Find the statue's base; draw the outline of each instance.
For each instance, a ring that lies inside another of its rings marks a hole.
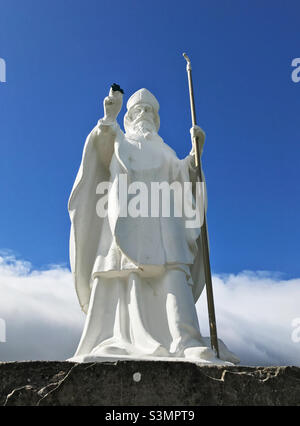
[[[212,364],[226,366],[232,366],[239,363],[240,361],[235,354],[230,351],[221,339],[218,339],[219,357],[218,359],[215,354],[211,349],[211,342],[210,337],[201,336],[201,340],[204,346],[194,347],[187,347],[184,353],[181,357],[175,357],[174,355],[169,357],[156,355],[156,356],[138,354],[139,356],[132,354],[130,355],[116,354],[115,347],[113,353],[109,350],[102,351],[106,348],[100,346],[99,353],[95,347],[92,352],[92,353],[84,355],[75,355],[66,361],[77,363],[109,362],[124,361],[144,361],[185,362],[189,362],[204,365]]]
[[[181,357],[162,357],[146,356],[142,358],[137,358],[133,356],[130,357],[125,355],[112,356],[104,356],[86,355],[81,356],[75,356],[67,360],[67,361],[75,363],[102,363],[124,361],[133,361],[137,362],[144,361],[153,362],[155,363],[159,361],[166,362],[187,362],[203,366],[211,365],[212,364],[216,366],[232,366],[235,365],[231,362],[221,360],[217,358],[212,359],[207,361],[198,359],[189,359]]]
[[[300,405],[300,367],[262,367],[199,365],[188,362],[146,361],[122,361],[102,363],[78,364],[66,362],[27,361],[29,362],[18,362],[0,363],[0,405],[27,405],[76,406],[80,405],[117,406],[165,406],[246,405]]]

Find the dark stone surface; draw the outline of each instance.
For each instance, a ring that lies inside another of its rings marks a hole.
[[[300,368],[291,366],[281,367],[256,367],[236,366],[232,367],[204,366],[183,362],[124,361],[101,363],[77,364],[66,362],[27,361],[29,362],[18,362],[0,363],[0,405],[15,406],[25,405],[76,406],[83,405],[98,406],[174,406],[267,405],[300,405]],[[137,372],[141,374],[141,380],[136,382],[132,376]]]

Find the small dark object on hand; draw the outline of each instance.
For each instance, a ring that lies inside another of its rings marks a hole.
[[[114,91],[118,91],[122,93],[123,95],[124,93],[124,91],[118,84],[114,83],[111,85],[112,90]]]

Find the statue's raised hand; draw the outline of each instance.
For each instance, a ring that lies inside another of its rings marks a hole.
[[[103,103],[104,105],[104,121],[110,122],[114,122],[116,119],[122,107],[123,99],[123,91],[120,87],[120,86],[114,83],[111,87],[110,90],[109,95],[105,98]]]

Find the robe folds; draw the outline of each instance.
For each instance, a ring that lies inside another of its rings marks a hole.
[[[91,285],[98,274],[115,275],[123,275],[131,271],[139,270],[144,265],[153,265],[180,264],[186,270],[189,282],[192,286],[195,303],[202,292],[205,283],[203,262],[201,252],[201,237],[199,228],[185,228],[185,217],[130,217],[119,217],[120,207],[118,197],[118,183],[120,174],[126,175],[128,184],[136,181],[143,182],[149,187],[152,181],[171,183],[175,181],[182,184],[195,178],[196,172],[193,168],[193,158],[190,154],[185,160],[179,160],[174,152],[157,134],[150,138],[142,140],[134,135],[124,135],[117,124],[106,126],[100,121],[88,136],[85,144],[81,164],[71,194],[68,206],[71,222],[70,245],[70,262],[78,298],[82,309],[87,312],[91,291]],[[109,194],[108,216],[104,218],[97,216],[96,207],[100,197],[96,192],[99,182],[112,182]]]
[[[84,362],[117,359],[182,359],[212,363],[221,363],[209,347],[208,338],[201,337],[195,306],[205,284],[204,271],[201,249],[201,235],[199,227],[187,227],[184,208],[182,218],[175,214],[177,199],[170,190],[170,215],[161,214],[160,206],[157,215],[125,215],[120,200],[126,192],[127,208],[138,192],[130,190],[130,185],[137,182],[145,188],[149,210],[151,205],[151,183],[178,183],[182,185],[196,178],[196,172],[191,154],[181,161],[175,153],[156,133],[145,136],[122,132],[116,122],[107,125],[100,120],[87,138],[80,166],[69,201],[69,210],[71,221],[70,250],[70,262],[80,306],[87,315],[85,326],[77,351],[71,361]],[[107,196],[107,216],[100,216],[97,208],[100,197],[99,184],[110,183]],[[221,359],[235,363],[235,358],[220,340]],[[195,208],[193,196],[189,202]]]

